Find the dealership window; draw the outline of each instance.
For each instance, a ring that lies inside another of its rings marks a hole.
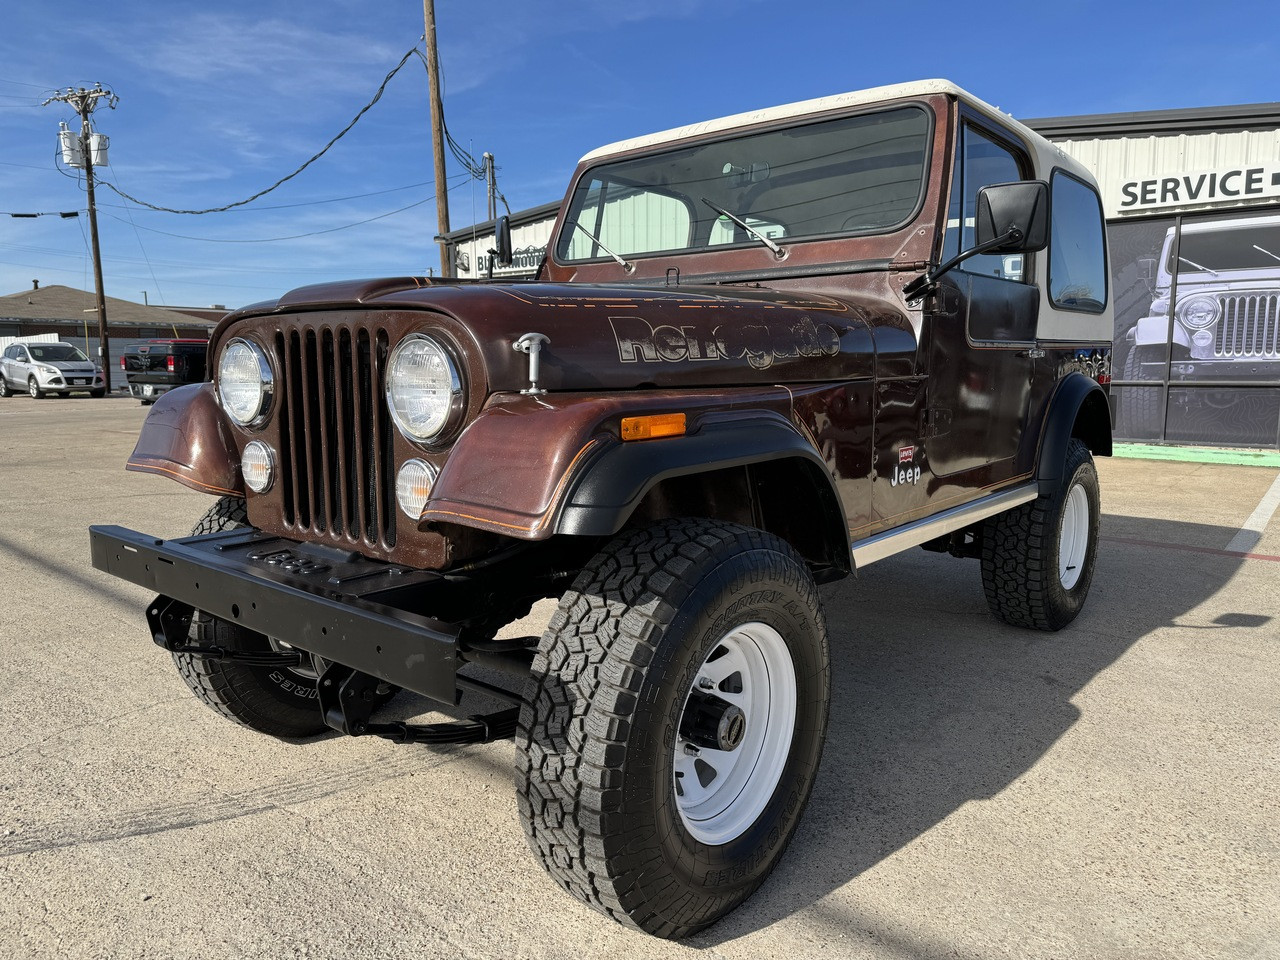
[[[1275,386],[1280,362],[1280,214],[1266,210],[1112,223],[1110,237],[1116,307],[1116,385],[1111,393],[1117,410],[1115,434],[1120,439],[1280,447],[1280,390]]]
[[[1066,309],[1100,313],[1105,308],[1107,297],[1107,279],[1104,224],[1100,199],[1094,190],[1081,181],[1060,171],[1054,171],[1051,184],[1051,230],[1049,266],[1049,294],[1053,304]]]

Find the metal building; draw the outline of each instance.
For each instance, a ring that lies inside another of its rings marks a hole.
[[[1113,380],[1117,438],[1280,448],[1280,103],[1043,119],[1026,123],[1090,168],[1100,183],[1107,212],[1116,323]]]

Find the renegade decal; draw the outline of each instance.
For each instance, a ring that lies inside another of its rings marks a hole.
[[[795,323],[734,325],[722,324],[705,333],[696,326],[651,325],[640,317],[610,317],[620,362],[677,362],[747,358],[749,365],[756,370],[768,369],[775,360],[802,357],[836,356],[840,350],[839,334],[830,324],[816,324],[806,317]]]

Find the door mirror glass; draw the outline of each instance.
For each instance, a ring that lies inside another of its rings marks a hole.
[[[999,253],[1029,253],[1044,249],[1048,243],[1048,185],[1042,181],[1023,181],[985,186],[978,193],[976,224],[976,241],[978,246],[997,241],[1001,236],[1012,235],[1010,240],[993,248]]]
[[[498,218],[495,227],[495,248],[494,252],[498,266],[511,266],[513,260],[512,249],[512,240],[509,216],[504,215]]]

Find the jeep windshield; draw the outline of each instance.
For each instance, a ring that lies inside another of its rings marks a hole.
[[[884,232],[905,224],[916,211],[925,186],[931,126],[930,114],[920,107],[906,107],[724,139],[602,165],[587,171],[575,188],[556,249],[557,260],[567,263],[693,252],[737,246],[767,246],[792,240]]]
[[[1180,240],[1178,252],[1179,272],[1219,272],[1237,270],[1265,269],[1274,272],[1280,269],[1280,223],[1270,222],[1227,229],[1196,231],[1184,230]],[[1169,260],[1165,268],[1170,272],[1174,272],[1172,244],[1170,244]]]

